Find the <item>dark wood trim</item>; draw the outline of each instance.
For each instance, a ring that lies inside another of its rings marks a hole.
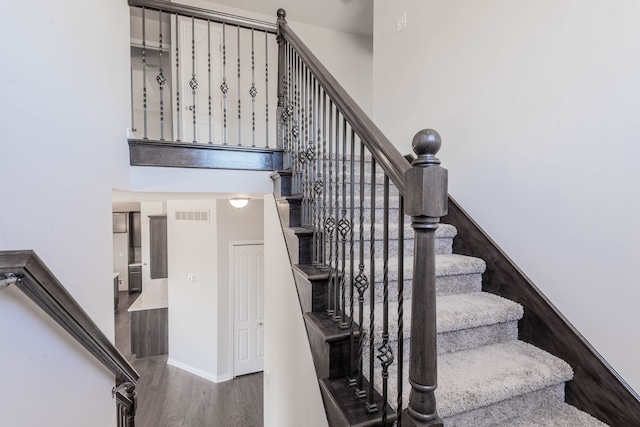
[[[349,387],[344,379],[320,379],[320,386],[323,399],[326,408],[329,425],[333,427],[360,427],[391,426],[397,418],[397,414],[391,407],[387,407],[386,422],[382,424],[382,411],[378,411],[374,413],[370,414],[364,409],[362,400],[356,399],[353,387]],[[382,398],[374,389],[374,401],[378,406],[378,408],[382,408],[384,403]],[[369,388],[368,381],[363,380],[363,389]]]
[[[159,10],[184,16],[237,26],[248,29],[252,29],[266,32],[276,34],[277,28],[275,24],[225,13],[217,12],[206,9],[160,0],[129,0],[127,4],[131,7],[141,7],[152,10]]]
[[[310,50],[287,25],[283,19],[278,21],[278,31],[294,48],[334,103],[375,159],[399,190],[400,194],[405,194],[405,172],[411,168],[410,164],[366,114],[326,68]]]
[[[25,251],[0,251],[0,278],[4,278],[6,274],[11,273],[21,279],[14,284],[92,354],[97,359],[114,374],[119,382],[130,382],[136,385],[139,375],[133,367],[104,334],[95,323],[46,266],[33,250]]]
[[[273,149],[215,145],[156,141],[149,140],[129,139],[130,166],[144,166],[167,167],[192,168],[272,171],[282,169],[282,149]]]
[[[612,426],[626,426],[637,425],[640,418],[640,398],[551,302],[502,250],[460,206],[453,198],[449,197],[449,214],[442,218],[442,222],[452,224],[458,229],[458,235],[454,240],[454,253],[481,257],[487,262],[487,269],[483,276],[483,290],[516,301],[524,306],[524,316],[519,325],[519,338],[540,348],[564,360],[571,365],[574,371],[574,379],[566,385],[566,402],[571,404]]]

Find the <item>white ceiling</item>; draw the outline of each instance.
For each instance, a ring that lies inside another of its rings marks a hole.
[[[373,31],[373,0],[211,0],[212,2],[237,8],[256,12],[271,16],[276,20],[276,11],[280,8],[286,9],[287,19],[295,21],[363,36],[372,37]]]

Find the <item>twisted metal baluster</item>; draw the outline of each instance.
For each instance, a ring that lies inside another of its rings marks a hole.
[[[323,156],[320,150],[320,143],[322,139],[320,119],[321,111],[321,85],[316,81],[316,116],[317,137],[316,141],[317,151],[317,171],[316,192],[318,195],[318,205],[321,205],[320,194],[324,195],[324,178],[322,172],[322,166],[324,161]],[[319,232],[316,251],[318,256],[318,265],[324,265],[324,253],[323,246],[324,236],[321,232],[323,222],[320,209],[324,210],[324,204],[322,208],[318,207],[318,228]]]
[[[354,281],[354,284],[358,293],[359,313],[359,338],[358,345],[357,380],[355,395],[356,399],[364,399],[367,394],[363,387],[363,352],[365,335],[364,328],[364,304],[365,300],[364,295],[369,285],[369,281],[365,273],[364,256],[364,222],[365,174],[364,149],[364,145],[361,139],[360,148],[360,172],[359,195],[359,272]]]
[[[334,237],[333,232],[336,224],[333,215],[334,202],[333,199],[333,164],[332,160],[333,156],[333,103],[330,99],[329,104],[329,118],[328,133],[329,139],[328,143],[329,147],[328,157],[329,173],[329,186],[328,190],[329,200],[329,207],[328,216],[324,226],[329,236],[329,252],[328,256],[329,262],[329,270],[328,305],[327,314],[331,317],[335,316],[337,306],[333,305],[334,300],[332,291],[335,287],[333,264],[333,251],[334,247],[333,243]]]
[[[269,148],[269,91],[268,93],[269,81],[268,48],[268,34],[265,30],[264,35],[265,33],[265,133],[266,143],[265,148]]]
[[[237,86],[238,95],[238,146],[242,146],[241,131],[242,127],[241,118],[241,60],[240,47],[241,43],[240,34],[240,27],[238,24],[237,29],[237,77],[238,87]]]
[[[213,145],[212,136],[213,132],[212,109],[212,98],[211,75],[211,39],[210,24],[210,20],[207,20],[207,55],[208,77],[208,119],[209,123],[208,124],[209,138],[208,143]]]
[[[308,184],[308,190],[310,201],[312,200],[314,191],[313,187],[313,183],[315,175],[314,165],[315,155],[313,136],[313,82],[314,78],[313,75],[309,69],[307,69],[307,88],[306,86],[308,104],[307,113],[307,137],[309,142],[307,150],[307,158],[309,171]],[[311,203],[308,215],[309,224],[313,224],[313,213]]]
[[[176,40],[176,80],[175,78],[176,86],[176,107],[177,117],[176,124],[177,128],[176,131],[176,142],[181,142],[181,121],[180,98],[180,89],[181,83],[179,53],[179,44],[180,46],[179,37],[180,32],[179,29],[179,18],[177,14],[175,16]]]
[[[222,24],[222,38],[223,40],[222,45],[223,67],[223,81],[220,87],[222,93],[223,99],[223,145],[227,145],[227,99],[228,87],[226,75],[226,68],[227,70],[226,61],[226,26],[224,22]]]
[[[294,101],[295,117],[292,128],[292,135],[294,142],[294,151],[293,155],[294,167],[294,185],[296,194],[300,194],[300,165],[299,161],[300,143],[299,135],[300,133],[299,127],[300,119],[300,94],[299,89],[300,79],[299,58],[296,52],[294,64]]]
[[[306,127],[307,127],[306,117],[307,79],[307,69],[303,62],[301,64],[301,97],[300,101],[301,107],[300,125],[301,143],[301,148],[298,154],[300,163],[302,167],[301,174],[302,206],[302,213],[301,218],[302,226],[305,227],[308,225],[308,213],[309,209],[308,188],[308,164],[306,154],[308,144]]]
[[[148,125],[147,112],[147,101],[146,68],[147,68],[146,63],[146,15],[145,17],[146,8],[142,7],[142,52],[143,90],[143,139],[148,141],[148,134],[147,129]]]
[[[370,293],[370,298],[369,341],[369,381],[368,400],[365,407],[370,414],[378,411],[377,405],[374,401],[374,390],[373,386],[374,380],[374,364],[375,358],[374,349],[375,303],[375,208],[376,164],[376,160],[372,158],[371,165],[371,180],[370,184],[371,188],[370,212],[370,268],[371,286],[369,287]]]
[[[159,73],[156,78],[156,80],[159,86],[159,91],[160,123],[160,141],[165,141],[164,134],[164,102],[163,97],[164,86],[166,82],[166,79],[163,72],[163,37],[162,30],[163,24],[162,13],[163,13],[160,9],[159,14]]]
[[[342,136],[342,203],[341,218],[338,227],[340,231],[341,239],[341,258],[342,266],[340,282],[341,286],[341,308],[340,329],[346,329],[350,326],[346,318],[346,244],[347,236],[351,228],[351,224],[347,218],[346,180],[347,174],[346,152],[347,150],[347,119],[343,117]]]
[[[255,60],[254,37],[254,30],[252,27],[251,32],[251,60],[252,80],[252,84],[249,93],[252,99],[252,147],[256,148],[255,147],[255,131],[256,127],[255,114],[255,99],[257,95],[257,90],[255,84]]]
[[[348,386],[351,387],[357,385],[356,374],[355,345],[354,322],[354,208],[355,202],[354,198],[355,188],[354,178],[355,172],[355,132],[352,128],[351,132],[350,159],[350,204],[349,208],[350,214],[350,238],[349,236],[350,248],[349,286],[350,292],[349,299],[350,303],[349,316],[350,346],[349,359],[350,368],[349,369]]]
[[[384,426],[386,421],[388,406],[387,400],[388,396],[388,368],[393,363],[394,357],[392,349],[389,345],[388,298],[388,272],[389,268],[388,263],[389,241],[389,177],[385,173],[384,177],[383,216],[383,320],[382,343],[378,349],[378,353],[377,357],[380,361],[382,366],[382,378],[383,382],[382,389],[382,420]]]
[[[312,177],[314,178],[313,185],[313,265],[317,267],[321,265],[319,240],[320,242],[320,196],[322,193],[322,178],[320,175],[320,139],[316,139]],[[313,123],[316,128],[320,129],[318,124],[319,106],[320,94],[318,90],[318,82],[314,77],[312,86],[313,98]]]
[[[340,257],[339,259],[341,237],[339,216],[341,211],[340,188],[340,174],[339,170],[340,160],[340,146],[339,142],[340,128],[340,112],[336,106],[335,139],[335,212],[337,223],[335,246],[335,259],[334,282],[335,287],[334,294],[334,307],[335,311],[333,321],[341,324],[340,301],[342,282],[339,271]]]
[[[322,239],[322,250],[323,264],[326,269],[327,263],[327,236],[328,230],[326,229],[327,215],[327,182],[328,178],[327,173],[327,102],[327,95],[323,89],[322,114],[323,117],[322,122],[322,151],[323,149],[322,158],[322,174],[323,178],[322,191],[323,202],[322,215],[323,232]]]
[[[292,131],[293,107],[292,103],[293,91],[292,71],[293,55],[292,48],[288,43],[287,56],[287,66],[288,70],[287,87],[287,104],[285,108],[287,119],[287,160],[288,168],[293,169],[293,160],[292,156],[293,144]]]
[[[404,199],[401,194],[399,198],[398,227],[398,316],[398,344],[397,385],[398,389],[397,398],[397,425],[401,426],[402,419],[403,397],[403,382],[404,378],[403,373],[403,351],[404,329],[403,320],[404,312],[403,308],[404,288]]]
[[[196,116],[196,91],[198,84],[196,77],[195,70],[195,23],[193,16],[191,25],[192,29],[192,77],[188,84],[192,90],[192,100],[193,104],[191,107],[192,112],[193,134],[193,143],[197,142]]]

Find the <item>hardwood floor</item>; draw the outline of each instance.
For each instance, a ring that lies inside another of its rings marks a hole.
[[[129,337],[129,321],[127,309],[139,294],[130,295],[126,292],[120,292],[119,308],[116,314],[116,346],[133,365],[141,376],[137,386],[138,406],[136,426],[147,427],[263,427],[263,373],[246,375],[226,382],[216,384],[175,367],[167,365],[167,356],[158,356],[137,360],[131,353]]]

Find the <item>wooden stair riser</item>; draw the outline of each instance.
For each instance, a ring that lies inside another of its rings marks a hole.
[[[304,317],[310,344],[312,354],[318,378],[327,378],[331,379],[345,377],[349,375],[349,366],[351,343],[351,337],[348,330],[340,329],[339,325],[323,313],[305,313]],[[356,332],[353,337],[355,348],[358,344],[358,337]]]

